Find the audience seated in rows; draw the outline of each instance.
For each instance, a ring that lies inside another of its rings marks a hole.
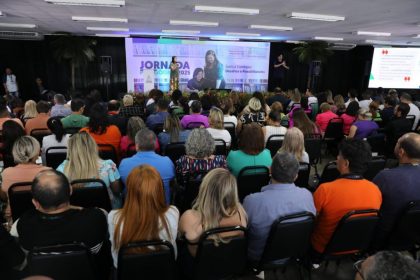
[[[109,237],[112,245],[112,255],[114,267],[118,268],[118,252],[121,247],[131,242],[147,240],[152,240],[161,239],[170,241],[175,249],[176,255],[176,240],[178,228],[179,212],[175,206],[168,206],[165,202],[165,194],[161,178],[158,171],[150,165],[145,164],[133,168],[127,178],[126,182],[127,194],[123,208],[118,210],[113,210],[109,213],[108,218]]]
[[[140,104],[134,102],[134,97],[128,94],[123,97],[122,103],[123,101],[123,106],[121,107],[119,111],[119,115],[123,117],[128,118],[135,116],[137,116],[143,118],[145,117],[145,110],[144,106],[140,103]]]
[[[39,101],[36,106],[38,114],[36,117],[27,120],[25,126],[25,131],[27,135],[30,135],[32,130],[35,129],[43,129],[48,130],[47,122],[50,117],[49,113],[50,113],[50,104],[44,101]]]
[[[300,108],[301,98],[302,97],[301,94],[297,88],[293,89],[295,90],[290,90],[288,94],[289,95],[290,101],[287,107],[286,106],[286,111],[289,112],[295,108]]]
[[[97,144],[108,144],[113,146],[118,153],[121,137],[121,133],[117,126],[110,124],[108,120],[107,114],[107,110],[101,104],[97,103],[91,107],[90,112],[90,118],[87,127],[82,128],[79,132],[87,132],[94,139]]]
[[[66,101],[64,95],[60,94],[56,94],[55,96],[54,94],[54,106],[52,106],[50,116],[53,117],[65,117],[70,115],[71,113],[72,115],[72,110],[66,105]]]
[[[315,104],[319,103],[318,102],[318,99],[315,95],[314,97],[313,91],[309,88],[308,87],[305,93],[305,95],[308,99],[308,105]]]
[[[127,125],[127,118],[123,117],[124,116],[119,115],[119,111],[120,103],[116,100],[110,100],[107,105],[108,113],[107,111],[109,124],[117,126],[120,131],[122,135],[126,135]]]
[[[184,252],[179,252],[186,258],[195,257],[197,249],[197,243],[202,233],[208,230],[219,227],[238,226],[247,227],[247,216],[243,208],[238,199],[236,179],[227,169],[217,168],[210,171],[204,178],[200,186],[198,196],[191,209],[186,211],[181,217],[179,224],[179,229],[180,235],[184,237],[189,243],[188,248],[189,255]],[[231,232],[214,236],[214,242],[223,242],[223,238],[227,236],[232,236]]]
[[[375,249],[382,249],[386,242],[389,235],[394,228],[401,214],[407,207],[409,202],[420,200],[420,190],[419,186],[420,178],[420,135],[413,133],[407,133],[399,139],[395,147],[395,154],[399,162],[399,166],[395,168],[383,170],[372,180],[379,188],[382,194],[382,204],[380,210],[380,219],[374,241],[374,245]]]
[[[359,102],[358,97],[357,99],[357,95],[358,95],[356,90],[354,89],[350,89],[348,92],[348,99],[346,103],[345,101],[345,106],[348,107],[349,103],[353,101]]]
[[[65,129],[72,127],[80,128],[85,127],[88,123],[90,118],[83,115],[84,111],[85,105],[84,101],[81,99],[73,99],[71,103],[71,109],[72,113],[69,115],[61,119],[62,124]]]
[[[265,149],[264,134],[260,125],[256,123],[251,123],[243,126],[241,133],[239,135],[238,142],[238,146],[239,150],[231,150],[228,155],[227,160],[227,164],[229,169],[233,175],[237,177],[241,169],[248,166],[256,166],[258,165],[270,167],[272,162],[271,154],[269,150]]]
[[[149,93],[149,98],[146,103],[146,116],[148,116],[155,113],[157,109],[157,104],[159,100],[163,98],[163,92],[157,89],[152,89]]]
[[[121,187],[119,179],[121,178],[115,163],[111,160],[102,160],[98,155],[98,149],[96,144],[92,137],[87,132],[81,132],[73,135],[68,142],[67,159],[57,167],[57,170],[65,174],[70,182],[80,179],[101,179],[106,184],[111,201],[111,204],[114,209],[122,207],[122,201],[120,195]]]
[[[215,108],[210,109],[210,111],[208,119],[209,123],[209,127],[207,129],[213,139],[219,139],[223,140],[226,144],[227,147],[230,147],[231,143],[231,136],[229,132],[224,128],[224,118],[223,113],[219,108],[213,107]]]
[[[403,93],[400,98],[401,103],[405,103],[409,105],[410,109],[410,110],[407,115],[411,115],[415,117],[414,123],[412,127],[412,131],[416,129],[420,119],[420,110],[412,101],[412,97],[411,95],[407,93]]]
[[[286,152],[290,153],[295,156],[295,158],[299,161],[297,162],[309,163],[309,157],[306,151],[305,152],[304,141],[304,135],[298,128],[294,127],[293,128],[289,128],[286,133],[281,147],[278,152]]]
[[[222,111],[224,115],[224,123],[229,122],[229,123],[233,123],[235,126],[236,128],[238,120],[236,116],[232,115],[234,111],[232,99],[230,97],[226,96],[224,97],[222,97],[220,101],[220,108]]]
[[[344,101],[344,100],[343,96],[339,94],[339,95],[334,96],[334,104],[332,107],[332,111],[338,115],[340,116],[341,115],[346,112],[346,107],[347,107]],[[349,105],[352,101],[356,101],[354,100],[353,100],[349,102]]]
[[[259,99],[255,97],[253,97],[249,100],[248,104],[249,108],[249,112],[246,112],[241,115],[238,121],[237,130],[240,131],[243,125],[252,123],[256,123],[260,125],[261,126],[265,123],[266,115],[266,114]]]
[[[23,127],[25,127],[24,126],[20,119],[16,118],[11,118],[8,109],[6,102],[6,100],[2,97],[0,97],[0,130],[2,130],[3,123],[9,120],[13,120],[14,121]]]
[[[370,92],[368,91],[366,91],[362,93],[362,99],[358,101],[360,109],[370,110],[369,109],[369,105],[372,101],[372,99],[370,97]]]
[[[312,111],[312,109],[308,104],[308,98],[305,96],[304,95],[301,99],[301,100],[300,104],[294,104],[296,105],[292,107],[294,108],[288,113],[289,123],[289,127],[293,127],[294,123],[293,122],[293,115],[295,111],[299,110],[303,110],[307,115],[311,115]]]
[[[288,129],[282,126],[281,125],[281,113],[278,111],[271,111],[268,117],[266,122],[266,126],[262,127],[262,128],[264,135],[265,143],[267,143],[268,138],[273,135],[285,135]],[[280,137],[281,140],[284,137]]]
[[[93,255],[107,255],[109,248],[107,238],[108,234],[107,229],[106,213],[102,210],[97,208],[83,208],[70,205],[70,198],[72,189],[65,175],[59,172],[52,170],[47,170],[39,173],[35,178],[32,184],[32,190],[33,202],[35,209],[29,210],[16,221],[14,223],[11,230],[11,235],[19,239],[19,243],[24,250],[29,251],[36,247],[63,244],[67,244],[77,242],[85,244]]]
[[[293,182],[297,179],[299,168],[299,162],[293,154],[283,151],[279,151],[273,159],[271,170],[271,184],[262,188],[261,192],[252,194],[247,196],[244,201],[244,207],[248,217],[248,256],[251,260],[258,261],[261,257],[273,222],[280,217],[307,211],[316,214],[316,211],[312,195],[307,189],[296,187]]]
[[[406,133],[410,132],[412,128],[412,121],[406,118],[407,115],[410,109],[408,104],[404,103],[401,103],[395,107],[394,118],[389,120],[387,124],[384,129],[384,131],[386,138],[387,147],[391,155],[394,151],[394,148],[399,138]]]
[[[202,107],[201,102],[197,100],[192,103],[190,109],[190,113],[189,115],[185,115],[181,120],[181,124],[184,129],[187,129],[190,123],[202,123],[202,124],[205,128],[209,127],[208,118],[208,117],[201,114],[202,112]]]
[[[310,120],[306,113],[302,110],[296,110],[293,115],[294,127],[295,127],[301,130],[305,137],[306,137],[311,134],[321,134],[321,131],[317,124]]]
[[[12,152],[13,146],[16,140],[20,137],[25,135],[25,131],[24,131],[23,127],[16,122],[12,120],[8,120],[3,123],[2,140],[1,152],[3,161],[3,168],[14,167],[16,164],[14,160]]]
[[[122,137],[120,143],[120,150],[122,154],[122,155],[126,155],[128,151],[129,146],[134,144],[135,146],[135,134],[142,129],[146,128],[146,126],[144,122],[140,117],[136,116],[129,118],[127,125],[127,135],[123,136]],[[159,151],[160,150],[160,146],[158,141],[157,140],[155,147],[155,151]],[[135,151],[135,147],[133,147],[134,152]]]
[[[346,135],[348,135],[350,131],[350,128],[357,119],[359,110],[360,109],[359,104],[357,101],[354,101],[350,102],[345,111],[346,112],[342,114],[341,113],[340,118],[343,119],[343,133]]]
[[[187,139],[186,144],[185,142],[186,155],[181,156],[176,162],[176,173],[179,174],[184,175],[188,173],[191,177],[201,173],[206,173],[212,169],[220,167],[222,168],[226,168],[226,159],[224,155],[214,155],[215,147],[215,141],[207,130],[203,128],[197,128],[192,130]]]
[[[55,117],[51,117],[47,122],[47,128],[51,131],[51,135],[44,136],[42,140],[42,153],[41,155],[43,164],[46,165],[46,152],[48,148],[61,146],[62,147],[66,147],[71,135],[67,134],[59,118]],[[66,152],[66,150],[62,150],[56,149],[58,150],[51,151],[52,153],[59,152]]]
[[[162,178],[164,184],[165,194],[166,203],[169,204],[170,200],[170,181],[175,177],[175,173],[174,166],[172,162],[169,158],[165,156],[161,156],[155,153],[155,146],[157,138],[153,131],[145,128],[136,133],[135,139],[136,149],[137,153],[131,157],[122,160],[119,166],[119,172],[123,181],[124,185],[127,186],[127,178],[130,172],[137,166],[143,164],[148,164],[152,166],[157,169],[159,173]]]
[[[166,117],[163,128],[163,132],[159,133],[158,138],[160,146],[163,152],[164,150],[165,152],[165,148],[169,143],[186,142],[191,130],[187,130],[182,128],[181,123],[177,115],[173,114],[170,114]]]
[[[394,116],[394,111],[397,104],[396,103],[395,99],[390,97],[391,96],[386,96],[385,99],[384,107],[380,112],[382,122],[385,126]]]
[[[350,128],[348,136],[349,138],[360,139],[364,139],[372,135],[376,134],[379,128],[378,124],[374,121],[372,119],[372,114],[368,111],[370,110],[366,109],[363,108],[359,110],[358,114],[358,118],[353,124]]]
[[[36,107],[36,103],[37,104],[34,100],[29,100],[25,102],[24,109],[24,113],[21,119],[23,123],[26,123],[27,120],[33,118],[37,116],[38,114]]]
[[[338,118],[338,116],[334,113],[331,110],[331,106],[327,103],[323,103],[320,105],[320,109],[321,113],[316,116],[316,123],[320,129],[322,133],[325,133],[325,131],[327,127],[330,120],[334,118]]]
[[[155,126],[159,125],[163,125],[165,119],[168,115],[168,101],[162,98],[158,101],[157,105],[157,109],[156,113],[152,114],[147,117],[146,124],[149,129],[151,129],[155,128]]]
[[[373,209],[379,209],[381,205],[382,199],[381,193],[378,187],[370,181],[363,179],[362,175],[367,169],[367,165],[371,158],[371,150],[369,144],[365,141],[354,139],[345,139],[339,146],[339,153],[337,157],[337,168],[341,176],[332,182],[321,184],[314,193],[314,201],[317,212],[316,225],[311,239],[313,248],[317,253],[322,254],[332,235],[338,223],[343,216],[350,211],[354,210]]]

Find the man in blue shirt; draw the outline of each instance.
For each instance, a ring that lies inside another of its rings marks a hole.
[[[419,186],[420,178],[420,135],[415,133],[408,133],[400,137],[395,147],[395,154],[399,161],[399,166],[395,168],[383,170],[372,180],[379,188],[382,194],[382,204],[380,210],[380,220],[377,226],[377,230],[374,240],[374,249],[380,249],[386,245],[387,238],[394,228],[398,219],[408,205],[409,202],[413,201],[420,200],[420,190]]]
[[[140,165],[147,164],[152,166],[156,168],[162,178],[164,185],[166,202],[169,204],[170,202],[170,182],[175,176],[174,166],[172,162],[168,157],[160,156],[154,152],[156,140],[156,136],[153,131],[146,128],[144,128],[137,133],[135,137],[135,141],[137,153],[132,157],[123,159],[120,164],[119,168],[119,172],[123,181],[124,185],[126,185],[126,180],[129,174],[133,168]]]
[[[157,112],[147,117],[146,124],[148,128],[153,129],[155,126],[161,124],[162,126],[164,122],[169,113],[168,112],[168,108],[169,104],[168,101],[163,98],[162,98],[158,101],[157,106]]]
[[[280,217],[306,211],[316,214],[316,211],[312,195],[308,190],[301,188],[295,186],[294,182],[297,177],[299,169],[299,164],[295,156],[290,153],[284,152],[279,152],[273,159],[271,170],[272,175],[271,184],[262,188],[262,192],[252,194],[246,197],[244,201],[244,207],[248,216],[249,235],[248,236],[249,243],[248,250],[248,255],[251,260],[258,261],[261,257],[272,225],[275,220]]]

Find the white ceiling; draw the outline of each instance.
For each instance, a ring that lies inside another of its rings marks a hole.
[[[71,32],[82,35],[94,35],[95,31],[86,31],[86,26],[103,27],[128,27],[131,34],[142,35],[159,35],[162,29],[176,29],[201,30],[200,36],[205,37],[223,35],[227,32],[239,32],[260,33],[263,39],[271,41],[280,40],[308,40],[315,36],[342,37],[345,43],[365,44],[365,40],[379,40],[405,44],[409,42],[420,44],[420,38],[412,38],[420,32],[420,0],[258,0],[194,0],[126,0],[126,5],[120,8],[75,6],[66,6],[49,4],[42,0],[0,0],[0,10],[6,15],[0,18],[0,22],[37,24],[37,28],[32,30],[0,27],[0,31],[32,31],[48,34],[59,31]],[[255,8],[260,9],[260,14],[255,16],[195,13],[191,11],[196,4],[203,5]],[[339,22],[325,22],[295,19],[284,17],[289,12],[304,12],[345,16],[345,21]],[[87,16],[128,18],[128,23],[101,23],[75,22],[71,20],[71,16]],[[215,21],[219,22],[219,27],[201,27],[173,26],[169,25],[169,19],[176,20]],[[249,24],[287,26],[294,27],[293,31],[282,32],[276,31],[248,30]],[[392,32],[392,37],[386,37],[358,36],[353,33],[358,30],[384,32]],[[110,33],[112,32],[95,32],[98,33]]]

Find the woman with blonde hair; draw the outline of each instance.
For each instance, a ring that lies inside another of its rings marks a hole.
[[[34,118],[38,116],[38,113],[36,107],[36,102],[33,100],[29,100],[25,102],[24,109],[24,113],[22,117],[22,121],[25,122],[29,119],[30,119]]]
[[[299,90],[300,89],[295,88],[291,93],[291,97],[290,95],[291,100],[289,104],[288,103],[287,111],[291,111],[294,107],[300,107],[301,98],[302,96]]]
[[[334,107],[331,109],[335,109],[335,111],[332,111],[338,115],[345,113],[346,109],[346,107],[343,96],[339,94],[339,95],[334,96]]]
[[[359,110],[358,116],[358,120],[356,120],[350,128],[348,138],[361,139],[367,138],[369,136],[376,133],[379,128],[378,124],[376,122],[372,121],[372,115],[370,111],[367,109],[363,108]]]
[[[108,225],[110,237],[114,267],[117,268],[118,264],[118,252],[122,246],[131,242],[161,239],[170,241],[174,247],[176,254],[176,239],[178,227],[179,212],[175,206],[168,206],[165,202],[165,195],[162,180],[160,174],[154,167],[145,164],[135,167],[130,173],[127,178],[127,193],[125,202],[123,208],[118,210],[112,210],[108,216]],[[134,252],[152,251],[152,247],[147,247]]]
[[[218,108],[213,108],[210,110],[209,119],[209,128],[207,128],[207,130],[211,135],[214,139],[219,139],[223,140],[226,144],[227,147],[230,147],[231,143],[231,136],[229,132],[224,128],[224,116],[222,111]]]
[[[200,186],[198,195],[193,205],[191,210],[187,210],[181,217],[179,225],[180,234],[186,238],[189,243],[197,243],[202,233],[208,230],[220,227],[237,226],[247,227],[247,217],[245,211],[239,201],[237,190],[237,185],[235,177],[227,170],[221,168],[217,168],[210,171],[204,178]],[[196,254],[196,245],[189,245],[189,252],[194,258]],[[225,235],[216,236],[216,242],[222,240]],[[228,233],[230,237],[233,233]]]
[[[305,152],[304,141],[304,135],[298,128],[295,127],[288,129],[285,136],[281,147],[278,152],[288,152],[294,155],[299,162],[308,163],[309,163],[309,157],[306,151]]]
[[[242,125],[252,123],[257,123],[262,126],[265,122],[266,116],[265,110],[264,112],[261,102],[258,98],[254,97],[253,97],[248,101],[249,112],[246,112],[241,115],[238,122],[237,129],[238,133],[242,129]]]
[[[122,204],[120,196],[121,187],[119,179],[121,178],[115,163],[111,160],[103,160],[99,157],[97,145],[91,136],[86,132],[79,132],[70,137],[68,142],[67,159],[57,167],[57,171],[64,173],[71,182],[78,179],[101,179],[106,184],[113,209],[120,208]]]
[[[164,151],[167,145],[171,143],[182,142],[186,142],[191,131],[191,130],[186,129],[185,131],[182,127],[179,119],[177,115],[173,114],[169,114],[164,121],[163,132],[159,133],[158,138],[162,151]]]

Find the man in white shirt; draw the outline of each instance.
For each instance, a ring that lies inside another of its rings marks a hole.
[[[345,104],[346,108],[348,107],[349,103],[353,101],[357,101],[358,103],[357,95],[357,91],[353,89],[350,89],[348,93],[349,100],[348,98],[348,100]]]
[[[420,117],[420,111],[418,107],[412,102],[412,97],[411,95],[407,93],[403,93],[400,98],[400,102],[408,104],[410,108],[410,110],[407,115],[407,116],[411,115],[415,116],[415,117],[414,123],[412,128],[414,131],[417,127]]]
[[[16,98],[19,97],[17,79],[16,81],[16,76],[15,76],[10,68],[6,68],[4,77],[3,78],[3,84],[5,89],[6,95],[10,95]]]
[[[370,97],[370,93],[368,92],[364,92],[362,95],[362,100],[359,101],[359,105],[360,109],[364,109],[369,110],[369,106],[372,101],[372,99]]]

